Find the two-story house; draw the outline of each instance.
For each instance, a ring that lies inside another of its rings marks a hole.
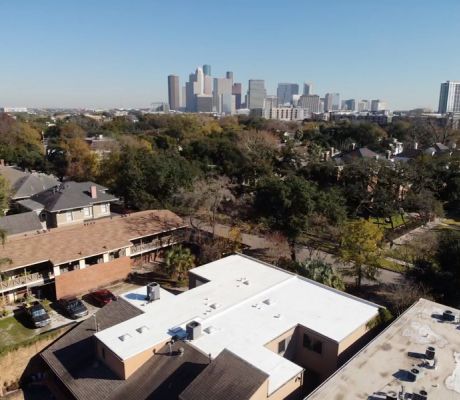
[[[118,199],[114,196],[107,193],[107,188],[92,182],[78,182],[68,181],[37,194],[28,199],[22,200],[18,202],[22,207],[35,212],[40,215],[40,220],[45,221],[48,228],[53,228],[99,218],[110,216],[110,204]]]

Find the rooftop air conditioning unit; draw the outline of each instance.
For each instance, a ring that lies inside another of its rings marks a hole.
[[[194,340],[201,336],[202,331],[202,327],[200,323],[196,321],[190,321],[186,326],[186,330],[187,336],[189,340]]]
[[[150,302],[155,301],[160,299],[160,286],[158,283],[154,282],[147,284],[147,301]]]

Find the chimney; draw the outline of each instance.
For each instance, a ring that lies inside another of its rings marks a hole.
[[[97,187],[94,185],[93,184],[90,188],[90,192],[91,196],[92,199],[96,199],[97,197]]]

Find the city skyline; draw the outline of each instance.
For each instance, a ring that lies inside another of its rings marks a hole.
[[[225,19],[237,22],[228,26],[217,17],[221,11],[212,2],[204,1],[197,7],[175,0],[165,5],[139,1],[134,8],[127,1],[115,0],[108,6],[87,1],[65,4],[52,0],[36,4],[24,0],[5,4],[2,11],[6,17],[0,29],[3,38],[4,60],[0,66],[0,106],[109,108],[116,107],[148,107],[154,101],[168,101],[168,92],[163,78],[170,74],[178,75],[184,81],[192,66],[207,64],[212,65],[212,76],[224,77],[227,70],[234,71],[235,81],[243,83],[243,93],[250,79],[265,80],[267,94],[275,94],[279,82],[294,82],[299,84],[299,93],[304,82],[314,82],[313,94],[340,93],[342,98],[368,99],[383,98],[396,110],[424,107],[438,110],[439,82],[460,80],[460,54],[454,51],[460,28],[455,19],[460,9],[460,3],[450,0],[443,2],[443,6],[434,6],[431,2],[410,0],[403,3],[390,0],[377,4],[360,1],[344,4],[337,0],[326,6],[310,2],[290,1],[292,20],[289,27],[290,37],[300,37],[308,20],[308,29],[322,31],[319,39],[287,43],[284,34],[272,31],[269,27],[278,24],[280,11],[289,11],[277,3],[256,1],[249,3],[237,0],[234,8],[224,9]],[[178,29],[166,37],[167,27],[172,21]],[[188,24],[199,14],[206,23]],[[168,13],[170,6],[178,10],[173,16]],[[429,34],[423,27],[430,24]],[[191,33],[195,41],[188,40]]]

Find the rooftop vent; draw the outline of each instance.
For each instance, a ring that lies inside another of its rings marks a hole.
[[[435,356],[435,348],[431,346],[428,346],[425,353],[425,358],[429,360],[433,360]]]
[[[190,321],[186,326],[186,330],[187,336],[190,340],[194,340],[201,336],[202,331],[202,327],[200,323],[196,321]]]
[[[412,368],[410,371],[411,377],[412,375],[412,380],[415,382],[419,376],[420,374],[420,370],[416,368]]]
[[[272,300],[269,298],[263,301],[263,303],[267,305],[271,305],[272,304]]]
[[[138,328],[137,327],[136,331],[141,334],[148,331],[150,329],[146,326],[142,326]]]
[[[428,398],[428,393],[424,390],[420,390],[415,392],[412,394],[412,399],[415,400],[427,400]]]
[[[218,303],[214,303],[210,305],[211,308],[215,310],[221,307],[222,306]]]
[[[213,327],[214,326],[210,326],[206,328],[205,327],[204,332],[206,332],[207,334],[211,334],[217,332],[217,328]]]
[[[448,321],[451,322],[455,320],[455,316],[451,310],[445,310],[442,316],[444,321]]]
[[[131,335],[127,333],[125,334],[124,334],[120,336],[119,335],[119,340],[123,342],[124,342],[130,339],[131,337]]]
[[[160,299],[160,286],[158,283],[154,282],[147,284],[147,294],[146,298],[148,302],[150,302],[155,301]]]
[[[397,400],[398,398],[397,393],[393,391],[389,391],[386,395],[386,400]]]

